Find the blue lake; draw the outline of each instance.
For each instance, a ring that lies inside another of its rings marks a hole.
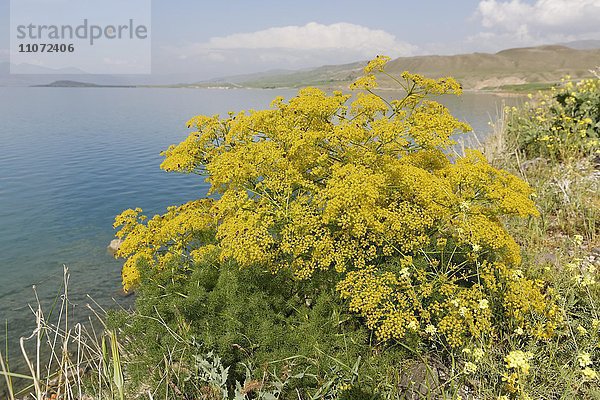
[[[112,228],[114,216],[126,208],[141,207],[148,214],[160,213],[169,205],[179,204],[205,195],[207,186],[201,177],[169,174],[158,169],[162,158],[159,153],[171,144],[183,140],[187,134],[185,123],[190,117],[200,114],[224,114],[228,111],[267,107],[273,98],[280,95],[289,98],[295,94],[295,90],[244,90],[77,88],[18,88],[0,87],[0,165],[0,323],[8,322],[9,340],[16,343],[19,335],[23,335],[35,320],[26,306],[35,300],[31,287],[36,284],[43,302],[48,303],[60,290],[63,264],[71,271],[70,300],[81,309],[88,302],[87,293],[103,306],[132,302],[119,296],[121,263],[111,257],[105,248],[115,234]],[[478,136],[483,137],[489,130],[488,123],[498,115],[504,103],[511,105],[520,102],[519,98],[482,94],[466,94],[459,98],[447,98],[443,100],[457,117],[471,124]]]

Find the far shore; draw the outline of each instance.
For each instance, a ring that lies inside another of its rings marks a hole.
[[[225,85],[221,86],[217,85],[184,84],[166,85],[107,85],[74,81],[57,81],[47,84],[33,85],[21,87],[50,88],[115,88],[146,89],[184,89],[223,90],[298,90],[302,88],[312,86],[320,88],[326,91],[341,90],[347,90],[351,82],[345,82],[339,85],[306,85],[284,86],[257,86]],[[462,91],[466,93],[479,94],[493,94],[501,96],[514,96],[519,97],[534,92],[548,90],[552,87],[558,85],[558,82],[546,82],[540,83],[513,85],[485,88],[466,88]],[[377,90],[395,92],[400,91],[396,87],[377,87]]]

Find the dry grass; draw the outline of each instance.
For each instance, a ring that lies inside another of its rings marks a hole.
[[[95,398],[100,399],[124,399],[124,380],[120,355],[122,351],[115,332],[103,330],[105,313],[97,304],[93,307],[88,305],[96,319],[90,317],[86,323],[71,320],[71,308],[68,291],[70,275],[68,270],[65,266],[63,276],[63,291],[59,297],[58,310],[47,311],[43,309],[36,292],[37,304],[29,307],[36,321],[35,328],[30,336],[20,338],[19,345],[26,371],[17,373],[11,370],[7,361],[0,352],[0,375],[4,378],[8,400],[14,400],[25,398],[40,400],[52,399],[79,400]],[[103,329],[98,332],[97,327]]]

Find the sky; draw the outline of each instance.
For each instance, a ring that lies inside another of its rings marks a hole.
[[[281,69],[298,69],[330,64],[339,64],[368,59],[378,54],[385,54],[393,57],[432,54],[455,54],[477,52],[494,52],[508,48],[600,38],[600,0],[458,0],[452,1],[356,0],[253,0],[194,1],[190,0],[151,0],[152,74],[180,76],[200,80],[223,76]],[[9,0],[0,0],[0,61],[8,61],[9,35]]]

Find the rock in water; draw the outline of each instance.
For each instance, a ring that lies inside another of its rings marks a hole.
[[[121,239],[113,239],[108,246],[107,249],[112,255],[116,255],[115,254],[118,250],[123,242],[123,240]]]

